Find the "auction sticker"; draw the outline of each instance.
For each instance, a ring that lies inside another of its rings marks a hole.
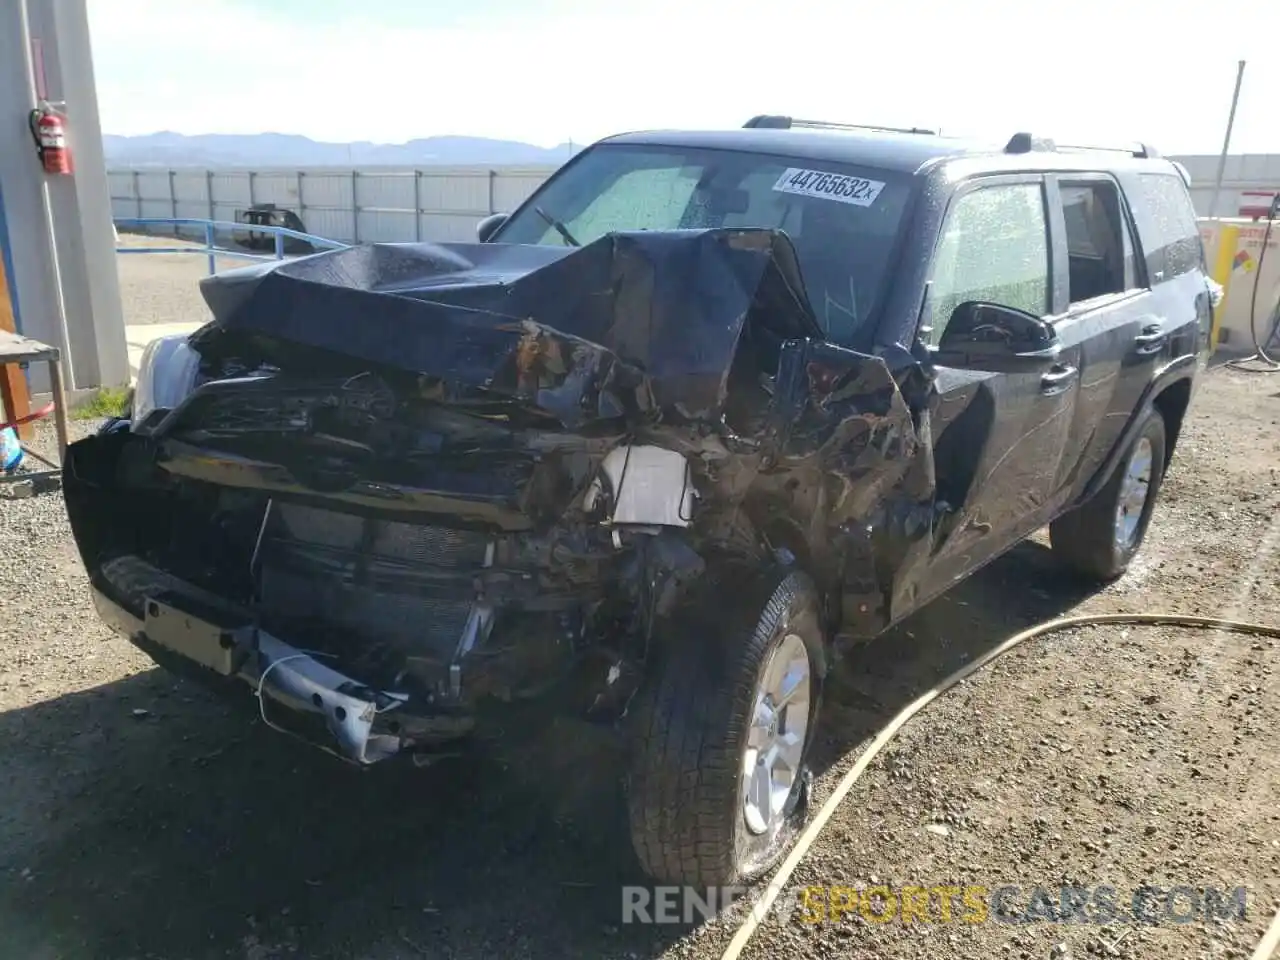
[[[866,207],[871,206],[886,183],[859,177],[801,168],[786,168],[773,186],[773,191],[819,198]]]

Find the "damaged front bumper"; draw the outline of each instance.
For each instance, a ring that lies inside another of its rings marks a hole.
[[[160,664],[213,686],[245,683],[257,697],[262,718],[272,728],[294,736],[350,762],[366,766],[403,752],[426,757],[428,745],[465,736],[475,727],[472,716],[443,712],[419,713],[407,694],[372,688],[322,662],[324,654],[297,647],[254,625],[249,614],[153,567],[137,557],[121,557],[104,564],[92,585],[95,607],[106,624],[129,639]]]

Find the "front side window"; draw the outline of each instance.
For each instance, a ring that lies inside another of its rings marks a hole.
[[[573,240],[585,245],[611,232],[716,228],[770,228],[785,231],[795,247],[806,291],[819,321],[832,341],[848,344],[866,328],[889,280],[889,263],[912,187],[909,175],[839,163],[719,149],[605,143],[591,148],[551,179],[493,236],[495,242],[563,245],[569,242],[548,220],[557,220]]]
[[[1048,312],[1049,282],[1049,249],[1042,188],[1039,182],[982,186],[962,194],[952,202],[935,252],[931,282],[932,322],[925,341],[936,346],[955,307],[966,301],[992,302],[1042,316]]]

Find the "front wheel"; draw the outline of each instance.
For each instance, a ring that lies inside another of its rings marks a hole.
[[[1148,407],[1143,411],[1139,428],[1113,477],[1092,498],[1053,522],[1050,527],[1051,546],[1077,571],[1093,579],[1109,582],[1123,574],[1144,540],[1164,474],[1166,455],[1166,431],[1163,417],[1156,409]]]
[[[799,571],[738,569],[724,569],[694,590],[669,625],[661,658],[632,712],[628,806],[633,846],[644,870],[657,882],[699,886],[727,886],[753,879],[769,869],[792,844],[807,811],[809,773],[804,763],[812,738],[826,662],[819,595],[811,580]]]

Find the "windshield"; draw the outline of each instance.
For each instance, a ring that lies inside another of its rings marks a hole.
[[[559,172],[505,223],[493,240],[505,243],[564,245],[589,243],[611,232],[737,227],[779,228],[789,235],[796,249],[809,299],[830,340],[847,343],[877,305],[886,279],[889,259],[910,191],[910,178],[902,174],[829,162],[743,152],[663,146],[604,144],[593,147]]]

